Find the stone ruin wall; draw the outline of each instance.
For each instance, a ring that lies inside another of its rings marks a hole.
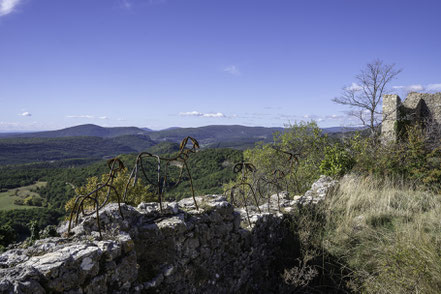
[[[119,214],[117,204],[110,204],[100,211],[101,225],[106,228],[101,241],[98,237],[97,226],[94,216],[86,217],[74,228],[75,236],[70,239],[60,237],[38,240],[32,247],[11,249],[0,255],[0,293],[186,293],[278,293],[283,285],[280,274],[273,271],[273,263],[285,255],[280,256],[280,248],[288,227],[283,222],[296,205],[308,203],[317,203],[337,184],[331,178],[322,176],[305,195],[294,200],[281,199],[281,206],[284,213],[277,212],[277,199],[274,194],[271,198],[269,213],[267,204],[261,205],[262,213],[250,208],[251,227],[249,227],[244,209],[236,209],[222,196],[212,196],[196,197],[201,209],[196,211],[192,199],[185,199],[178,202],[165,203],[165,212],[161,214],[157,203],[142,203],[136,208],[122,205],[124,220]],[[66,232],[66,223],[59,227],[59,232]]]
[[[401,120],[411,119],[412,120],[419,121],[429,119],[434,123],[441,125],[441,92],[432,94],[411,92],[402,103],[399,95],[383,95],[383,114],[382,129],[381,131],[384,141],[396,141],[398,136],[397,129],[397,123]]]
[[[381,134],[384,141],[395,141],[397,137],[397,130],[396,123],[399,119],[398,112],[398,108],[401,103],[401,98],[397,95],[383,95],[383,118],[381,128]]]
[[[101,213],[101,220],[107,230],[103,241],[97,240],[97,226],[94,218],[87,218],[79,226],[75,227],[76,239],[71,241],[61,238],[53,238],[40,241],[30,248],[10,250],[0,257],[0,276],[4,277],[0,283],[0,293],[197,293],[228,293],[248,291],[269,273],[267,267],[282,236],[282,231],[271,229],[279,226],[282,218],[272,215],[262,216],[251,231],[241,228],[241,217],[223,197],[197,197],[203,210],[197,211],[192,209],[185,211],[186,201],[166,206],[166,215],[160,215],[156,203],[144,204],[137,209],[124,205],[122,210],[126,220],[121,219],[117,205],[113,204],[107,206]]]

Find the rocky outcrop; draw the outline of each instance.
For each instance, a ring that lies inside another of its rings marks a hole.
[[[0,293],[203,293],[270,292],[279,276],[272,272],[272,265],[281,242],[286,232],[282,224],[286,215],[276,211],[277,203],[277,195],[272,196],[269,209],[267,204],[262,205],[260,214],[255,207],[249,209],[252,227],[244,215],[244,210],[236,209],[222,196],[211,196],[197,197],[200,209],[196,211],[191,198],[164,204],[165,209],[161,214],[157,203],[142,203],[136,208],[122,204],[123,219],[116,204],[110,204],[100,211],[101,224],[104,229],[103,240],[99,240],[98,228],[94,216],[82,218],[79,223],[73,230],[75,234],[72,238],[50,238],[37,241],[33,246],[9,250],[0,256]],[[321,178],[321,182],[313,187],[316,195],[324,195],[336,183],[328,178]],[[300,200],[279,199],[282,212],[289,212]],[[58,228],[61,233],[66,232],[66,223]]]

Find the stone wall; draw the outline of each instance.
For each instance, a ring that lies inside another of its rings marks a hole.
[[[99,237],[95,216],[82,218],[74,230],[75,236],[68,239],[60,237],[39,240],[32,247],[11,249],[0,255],[0,293],[266,293],[277,292],[281,283],[280,273],[274,272],[273,266],[282,241],[287,232],[287,226],[283,225],[287,215],[276,211],[277,196],[273,195],[268,209],[268,204],[261,206],[262,212],[258,212],[256,207],[249,207],[251,227],[243,209],[234,209],[223,196],[213,196],[196,197],[201,209],[196,210],[191,199],[185,199],[179,202],[165,203],[165,211],[160,213],[158,203],[142,203],[136,208],[122,204],[123,219],[119,213],[117,204],[110,204],[100,211],[101,224],[105,228],[102,241]],[[293,200],[281,199],[281,207],[286,214],[300,203],[316,203],[318,199],[323,199],[336,182],[323,176],[305,196]],[[61,233],[66,233],[66,223],[58,228]]]
[[[432,94],[425,93],[421,93],[411,92],[403,103],[404,107],[415,109],[420,101],[424,101],[427,107],[430,111],[430,114],[434,120],[436,120],[439,124],[441,121],[441,92]]]
[[[383,111],[382,130],[381,128],[383,140],[388,141],[392,141],[396,140],[397,134],[397,128],[396,123],[398,119],[398,108],[401,102],[399,95],[383,95]]]
[[[407,98],[402,103],[398,95],[383,95],[383,111],[382,134],[383,139],[386,141],[396,140],[398,133],[397,125],[401,122],[422,122],[426,123],[429,122],[432,124],[441,125],[441,92],[432,94],[426,93],[419,93],[413,92],[408,94]]]

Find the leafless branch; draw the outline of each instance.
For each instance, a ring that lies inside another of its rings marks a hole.
[[[355,76],[357,83],[350,86],[343,87],[341,95],[332,99],[335,103],[349,106],[353,110],[349,113],[358,118],[361,122],[363,126],[367,126],[371,131],[372,136],[377,136],[377,129],[381,122],[381,117],[382,113],[381,106],[381,100],[384,94],[389,93],[389,83],[403,70],[395,68],[395,64],[384,64],[382,60],[377,59],[367,64],[365,68],[361,70],[359,74]]]

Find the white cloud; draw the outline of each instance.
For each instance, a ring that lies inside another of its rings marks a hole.
[[[89,115],[69,115],[65,117],[70,118],[86,118],[90,119],[94,118],[93,116]]]
[[[25,116],[29,117],[33,115],[29,112],[24,112],[18,115],[23,116]]]
[[[150,6],[163,4],[167,2],[167,0],[145,0],[141,1],[131,0],[117,0],[116,3],[118,4],[116,4],[118,8],[127,9],[125,10],[131,11],[136,8],[141,8],[145,6],[146,5],[150,5]]]
[[[0,127],[9,126],[18,126],[18,123],[13,123],[0,121]]]
[[[226,116],[222,113],[218,112],[216,113],[209,113],[203,114],[203,117],[224,117]]]
[[[195,111],[191,111],[193,112],[180,112],[179,115],[184,116],[202,116],[203,114],[199,112]]]
[[[223,118],[227,116],[220,112],[214,113],[203,113],[196,111],[192,111],[190,112],[180,112],[179,115],[182,116],[193,116],[200,117],[217,118]]]
[[[347,114],[339,114],[323,115],[307,114],[300,118],[301,119],[308,120],[312,120],[318,122],[325,122],[323,121],[331,122],[335,124],[337,122],[345,122],[353,120],[353,117]]]
[[[441,91],[441,83],[437,83],[439,84],[428,84],[426,87],[427,90],[430,91]]]
[[[419,84],[410,85],[402,86],[393,86],[392,88],[396,90],[401,90],[405,92],[436,92],[441,91],[441,83],[436,83],[438,84],[429,84],[425,85]]]
[[[41,122],[33,121],[24,123],[10,122],[0,121],[0,132],[12,132],[35,131],[50,130],[59,129],[62,128],[58,125],[42,123]]]
[[[241,73],[239,69],[236,65],[230,65],[226,67],[225,67],[223,71],[228,73],[232,75],[239,76],[241,75]]]
[[[20,0],[0,0],[0,16],[3,16],[12,13],[20,2],[22,1]]]
[[[422,91],[426,88],[423,85],[419,84],[413,84],[415,85],[399,86],[394,86],[391,88],[398,90],[402,90],[408,92],[415,92]]]
[[[335,120],[340,121],[348,118],[346,117],[348,116],[342,115],[333,114],[331,115],[326,116],[326,119],[331,120]]]
[[[353,82],[351,85],[351,86],[346,87],[346,90],[353,91],[359,91],[363,89],[361,86]]]
[[[76,118],[85,119],[98,119],[105,120],[109,118],[106,116],[99,116],[99,117],[91,115],[69,115],[65,117],[69,118],[73,118],[78,119]]]
[[[132,3],[128,0],[121,0],[120,3],[120,5],[122,8],[130,10],[132,7]]]
[[[319,116],[317,115],[311,114],[307,114],[303,116],[303,118],[308,119],[310,119],[315,120],[319,118]]]

